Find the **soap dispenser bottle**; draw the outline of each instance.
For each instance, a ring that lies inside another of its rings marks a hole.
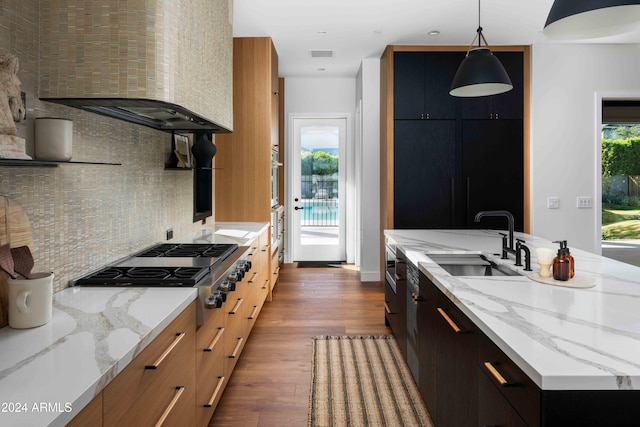
[[[570,262],[566,255],[566,249],[565,249],[562,241],[554,241],[554,243],[559,243],[560,247],[556,256],[553,261],[553,277],[555,280],[566,281],[570,278]]]
[[[570,271],[569,278],[573,278],[575,274],[575,263],[574,258],[570,253],[570,251],[567,245],[567,241],[565,239],[563,242],[565,250],[566,250],[566,256],[569,261],[570,269]]]

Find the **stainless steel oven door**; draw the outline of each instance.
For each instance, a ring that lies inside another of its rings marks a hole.
[[[396,286],[396,261],[395,246],[389,245],[385,245],[385,258],[386,268],[385,277],[390,286],[394,293],[397,293]]]

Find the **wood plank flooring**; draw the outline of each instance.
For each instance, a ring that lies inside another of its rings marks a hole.
[[[391,332],[384,322],[384,293],[383,282],[359,282],[359,271],[342,268],[296,268],[295,264],[284,264],[280,271],[279,281],[274,289],[273,301],[266,302],[256,323],[210,423],[212,427],[261,427],[280,426],[294,427],[307,425],[311,364],[311,338],[318,335],[344,335],[387,334]]]

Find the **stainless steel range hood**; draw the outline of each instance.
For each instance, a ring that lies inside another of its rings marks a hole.
[[[89,111],[106,116],[164,131],[185,131],[189,132],[200,131],[215,133],[229,133],[230,130],[181,106],[167,102],[148,99],[102,98],[39,98],[43,100],[61,104]]]
[[[40,53],[39,96],[41,100],[65,105],[165,131],[202,131],[212,133],[228,133],[233,126],[232,83],[232,29],[231,16],[232,0],[211,1],[173,0],[129,0],[125,2],[106,2],[79,0],[65,0],[63,14],[58,1],[42,0],[38,2],[40,10]]]

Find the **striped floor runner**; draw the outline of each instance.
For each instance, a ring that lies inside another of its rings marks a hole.
[[[313,339],[313,355],[312,378],[309,413],[309,426],[368,426],[407,426],[416,427],[433,425],[406,363],[393,336],[321,336]]]

